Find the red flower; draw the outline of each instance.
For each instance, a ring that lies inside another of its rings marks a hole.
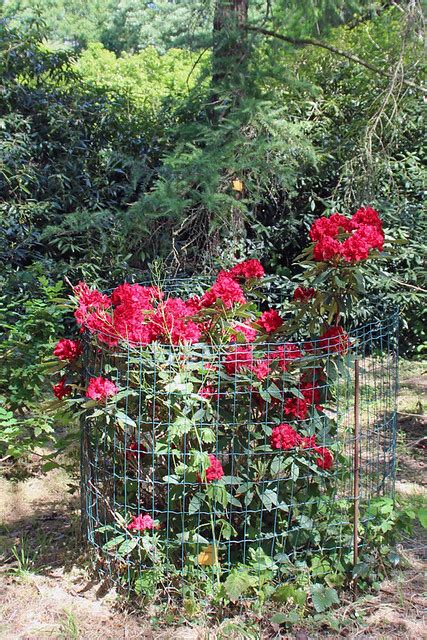
[[[211,384],[206,384],[199,389],[198,395],[199,395],[204,398],[210,400],[217,400],[219,397],[218,390]]]
[[[220,462],[213,454],[208,454],[210,464],[208,468],[206,469],[205,474],[205,478],[207,483],[211,483],[212,481],[221,479],[224,475],[224,471],[222,466]],[[198,482],[203,482],[201,475],[199,473],[198,478]]]
[[[87,317],[95,311],[109,308],[111,305],[111,300],[107,295],[103,294],[95,289],[90,289],[88,285],[83,282],[79,282],[74,288],[73,290],[78,299],[79,305],[74,314],[76,320],[79,325],[85,326]]]
[[[72,392],[72,388],[68,385],[66,385],[65,381],[65,377],[62,377],[60,381],[60,382],[53,386],[53,392],[56,397],[60,400],[61,400],[65,397],[70,395]]]
[[[138,461],[138,457],[141,460],[144,456],[146,454],[146,450],[144,446],[139,443],[131,441],[126,449],[126,459],[129,461]]]
[[[263,277],[265,275],[265,271],[261,264],[258,260],[254,259],[249,259],[238,264],[233,267],[228,273],[229,276],[234,279],[237,278],[242,278],[247,279],[254,278],[258,279]]]
[[[53,352],[55,356],[62,360],[72,361],[76,359],[81,355],[82,351],[82,346],[80,341],[75,341],[67,339],[61,339],[57,344]]]
[[[288,398],[285,402],[284,411],[286,415],[292,416],[301,420],[306,419],[308,414],[308,406],[305,399],[294,397],[292,398]]]
[[[368,205],[367,207],[362,207],[352,216],[351,221],[353,224],[353,226],[366,225],[373,227],[382,232],[382,222],[377,211]]]
[[[279,363],[279,367],[286,372],[288,368],[292,361],[301,358],[303,355],[299,348],[293,343],[289,342],[284,345],[280,345],[276,350],[269,355],[272,360],[278,359]]]
[[[331,326],[320,337],[318,344],[320,349],[332,352],[345,353],[347,352],[350,344],[349,336],[341,326]]]
[[[315,244],[313,251],[313,256],[314,260],[323,262],[328,261],[334,258],[340,257],[342,253],[342,244],[337,240],[329,236],[325,236]]]
[[[306,302],[316,296],[316,292],[314,288],[297,287],[294,292],[293,297],[293,301],[296,302]]]
[[[239,372],[245,368],[249,368],[253,363],[253,351],[251,346],[235,346],[230,353],[225,357],[224,367],[229,376]]]
[[[243,292],[239,284],[226,272],[220,272],[214,285],[201,297],[201,305],[205,307],[211,307],[217,300],[221,300],[226,309],[231,309],[236,304],[245,304],[246,300]]]
[[[151,325],[156,333],[161,337],[165,338],[173,344],[186,343],[194,343],[200,341],[201,329],[197,324],[188,318],[192,311],[188,309],[187,303],[179,297],[170,297],[163,303],[159,304],[156,312],[151,321]]]
[[[249,369],[253,372],[257,379],[261,381],[267,378],[270,372],[270,368],[268,360],[264,359],[264,360],[261,359],[256,361],[254,365],[249,365]]]
[[[137,306],[141,309],[152,309],[154,300],[163,299],[163,293],[156,287],[147,287],[136,284],[123,283],[114,289],[111,298],[113,305],[117,306],[122,304],[127,305]]]
[[[95,400],[103,400],[110,396],[114,396],[118,391],[118,390],[115,384],[109,380],[99,376],[99,377],[90,379],[88,387],[86,393],[86,397]]]
[[[302,447],[305,449],[314,449],[316,446],[316,439],[315,435],[310,436],[302,437],[301,442]]]
[[[319,455],[318,456],[315,461],[318,467],[324,470],[328,470],[332,468],[334,460],[333,456],[329,449],[323,447],[319,447],[315,446],[314,449],[315,453]]]
[[[271,438],[271,445],[273,449],[289,450],[298,446],[301,442],[301,437],[288,423],[283,423],[273,428]]]
[[[155,528],[155,523],[151,516],[147,514],[144,515],[140,514],[137,516],[133,516],[131,522],[127,526],[128,530],[133,531],[142,531]]]
[[[257,323],[259,325],[268,333],[272,332],[279,328],[283,324],[283,320],[280,316],[276,310],[270,310],[263,312],[260,318]]]
[[[100,309],[86,315],[85,326],[92,333],[97,334],[99,341],[111,346],[116,346],[119,340],[112,316],[102,309]]]
[[[338,213],[334,213],[328,218],[323,216],[314,221],[310,229],[309,235],[312,241],[314,242],[322,240],[326,237],[335,238],[338,236],[340,229],[345,232],[350,232],[353,227],[352,220]]]
[[[257,338],[258,332],[254,328],[242,323],[237,323],[232,326],[237,335],[232,335],[230,338],[231,341],[235,341],[239,333],[243,335],[247,342],[252,342]]]
[[[145,316],[143,310],[136,305],[124,302],[115,308],[112,323],[115,331],[122,339],[130,344],[147,345],[157,338],[160,329],[151,321],[150,316]]]
[[[361,260],[367,259],[369,255],[370,246],[368,242],[357,234],[355,233],[344,241],[342,245],[342,254],[346,261],[351,262],[357,262]]]
[[[187,311],[189,315],[195,315],[200,312],[202,308],[201,299],[199,296],[195,295],[187,300],[186,304],[187,308]]]
[[[360,209],[349,219],[339,214],[334,214],[328,218],[324,217],[320,218],[314,222],[310,230],[310,237],[315,244],[313,250],[313,259],[319,261],[328,261],[342,257],[349,262],[357,262],[368,258],[370,250],[376,248],[383,251],[384,235],[382,229],[382,223],[377,212],[370,207]],[[342,239],[342,234],[349,236]]]
[[[360,225],[355,233],[360,239],[364,241],[368,244],[370,248],[377,249],[381,252],[383,249],[384,239],[384,235],[381,229],[378,229],[377,227],[369,225]]]

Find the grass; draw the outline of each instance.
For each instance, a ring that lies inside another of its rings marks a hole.
[[[11,550],[12,556],[15,558],[16,566],[12,566],[9,570],[10,574],[16,577],[24,580],[30,578],[35,573],[34,569],[37,552],[31,552],[28,548],[27,542],[25,538],[23,538],[18,546],[14,545]]]
[[[80,636],[78,624],[76,617],[73,611],[69,610],[64,610],[64,621],[60,627],[60,635],[57,637],[63,640],[79,640]]]

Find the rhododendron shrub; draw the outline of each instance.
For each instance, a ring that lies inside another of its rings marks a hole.
[[[349,463],[340,446],[334,390],[337,375],[351,358],[352,338],[340,322],[348,292],[355,296],[357,277],[347,275],[374,252],[382,251],[384,236],[378,214],[367,206],[350,217],[337,214],[317,220],[309,231],[312,243],[305,254],[306,273],[312,273],[314,280],[296,288],[292,300],[275,309],[264,295],[265,270],[257,259],[247,260],[219,273],[211,286],[197,288],[189,295],[171,294],[161,286],[123,283],[106,295],[81,282],[74,288],[75,318],[86,347],[84,375],[71,377],[78,372],[75,359],[80,347],[63,338],[55,349],[56,356],[69,367],[55,388],[56,397],[77,405],[86,423],[86,448],[96,460],[103,460],[102,477],[106,487],[114,477],[114,503],[108,502],[108,524],[92,513],[91,534],[99,546],[132,554],[135,561],[153,567],[153,545],[166,556],[167,563],[199,565],[200,544],[211,544],[218,567],[242,561],[242,550],[247,545],[275,554],[294,552],[298,535],[307,549],[323,545],[320,533],[311,540],[304,528],[307,519],[322,518],[327,536],[327,516],[318,515],[318,499],[335,496],[337,479],[346,475]],[[100,466],[98,461],[88,482],[94,482]],[[298,341],[290,340],[290,331],[298,332]],[[111,503],[118,512],[112,517]],[[336,277],[343,283],[336,288]]]

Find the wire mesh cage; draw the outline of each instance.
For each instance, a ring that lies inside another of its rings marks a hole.
[[[393,496],[395,475],[398,315],[394,313],[344,334],[308,340],[278,338],[272,342],[176,345],[154,344],[110,348],[92,336],[85,337],[84,366],[86,380],[107,375],[118,391],[101,406],[88,402],[82,420],[82,515],[88,542],[95,549],[99,567],[119,585],[142,591],[162,579],[178,587],[192,580],[214,585],[231,573],[249,566],[254,573],[269,569],[277,583],[289,579],[298,564],[316,565],[319,574],[338,564],[354,564],[363,545],[363,528],[372,516],[370,508],[373,497]],[[177,282],[170,291],[194,290],[201,282]]]

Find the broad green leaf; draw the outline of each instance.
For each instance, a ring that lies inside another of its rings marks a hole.
[[[138,544],[138,539],[137,537],[133,537],[127,540],[126,540],[122,543],[118,549],[118,553],[121,555],[126,555],[130,553]]]
[[[232,570],[224,583],[224,590],[230,601],[234,603],[238,601],[240,597],[252,587],[256,586],[258,579],[256,576],[252,576],[243,570],[234,569]]]
[[[196,493],[192,498],[189,504],[188,511],[189,515],[199,512],[201,504],[202,504],[203,500],[203,494],[199,493]]]
[[[315,609],[319,614],[330,608],[334,604],[339,604],[339,598],[336,590],[319,583],[316,583],[311,586],[310,593],[313,605]]]
[[[102,546],[103,550],[109,550],[114,548],[120,545],[125,539],[125,535],[119,535],[109,541]]]

